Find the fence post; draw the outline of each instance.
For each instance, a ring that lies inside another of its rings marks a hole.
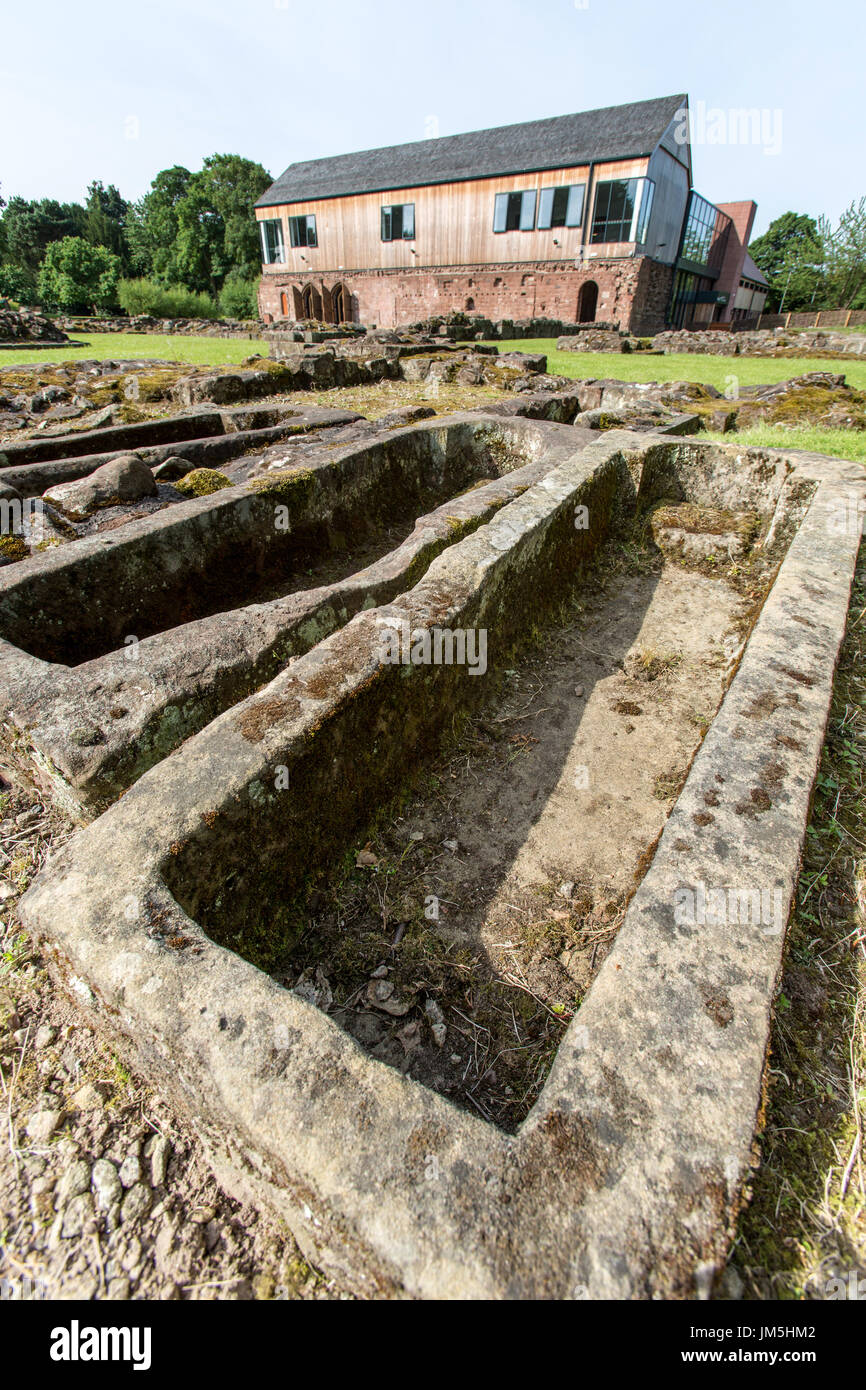
[[[851,314],[851,309],[848,309],[846,316],[845,325],[846,329],[850,324]]]

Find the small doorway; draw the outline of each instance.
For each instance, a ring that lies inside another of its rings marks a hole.
[[[289,317],[289,307],[287,294],[283,291],[280,296],[281,311],[281,315],[284,319]]]
[[[581,323],[595,322],[598,297],[598,287],[595,281],[588,281],[581,287],[578,298],[577,321]]]
[[[335,324],[339,324],[345,321],[347,317],[345,310],[345,298],[343,285],[339,284],[334,287],[332,294],[332,304]]]

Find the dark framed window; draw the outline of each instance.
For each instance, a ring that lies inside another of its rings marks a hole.
[[[495,198],[494,219],[493,229],[495,233],[517,230],[534,230],[535,224],[536,190],[497,194]]]
[[[404,239],[410,240],[415,238],[415,204],[403,204],[398,205],[382,206],[381,211],[381,240],[385,242]]]
[[[564,227],[581,227],[583,215],[585,184],[545,188],[540,192],[537,228],[542,229]]]
[[[634,178],[603,181],[597,185],[591,239],[593,243],[614,242],[643,242],[646,238],[654,190],[653,181],[645,178]]]
[[[263,264],[281,263],[285,262],[285,251],[282,221],[278,218],[260,221],[260,229]]]
[[[316,219],[314,214],[289,217],[289,227],[290,243],[293,248],[300,247],[317,247]]]
[[[731,220],[716,207],[693,191],[690,197],[689,207],[684,231],[681,258],[697,265],[705,265],[713,269],[719,269],[723,257]]]

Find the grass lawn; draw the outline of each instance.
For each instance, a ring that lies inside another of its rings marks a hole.
[[[499,352],[518,351],[547,353],[549,373],[576,378],[607,378],[638,382],[685,380],[709,384],[723,391],[730,384],[728,378],[734,375],[741,386],[772,383],[810,372],[825,371],[844,374],[849,385],[857,389],[866,389],[866,359],[858,358],[844,359],[735,357],[688,354],[654,356],[641,354],[569,353],[556,351],[556,339],[498,341]]]
[[[268,346],[263,340],[251,339],[145,334],[89,334],[73,336],[74,340],[86,343],[86,347],[75,349],[61,347],[44,350],[0,351],[0,369],[27,363],[45,363],[75,361],[81,359],[162,359],[198,365],[236,364],[257,352],[267,357]]]
[[[701,434],[698,438],[705,438],[730,444],[783,449],[794,448],[831,455],[852,461],[866,463],[866,432],[854,429],[824,428],[809,425],[795,426],[759,424],[746,429],[726,434],[716,433]]]

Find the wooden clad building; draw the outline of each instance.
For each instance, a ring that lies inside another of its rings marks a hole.
[[[713,284],[712,261],[722,262],[728,219],[715,208],[707,227],[701,199],[699,236],[686,237],[694,204],[686,96],[677,96],[291,165],[256,204],[264,257],[258,304],[265,319],[314,319],[394,326],[458,310],[498,319],[546,316],[570,321],[605,321],[642,333],[658,331],[670,315],[675,282],[679,289],[676,312],[689,305],[687,276]],[[679,265],[686,240],[690,257]]]

